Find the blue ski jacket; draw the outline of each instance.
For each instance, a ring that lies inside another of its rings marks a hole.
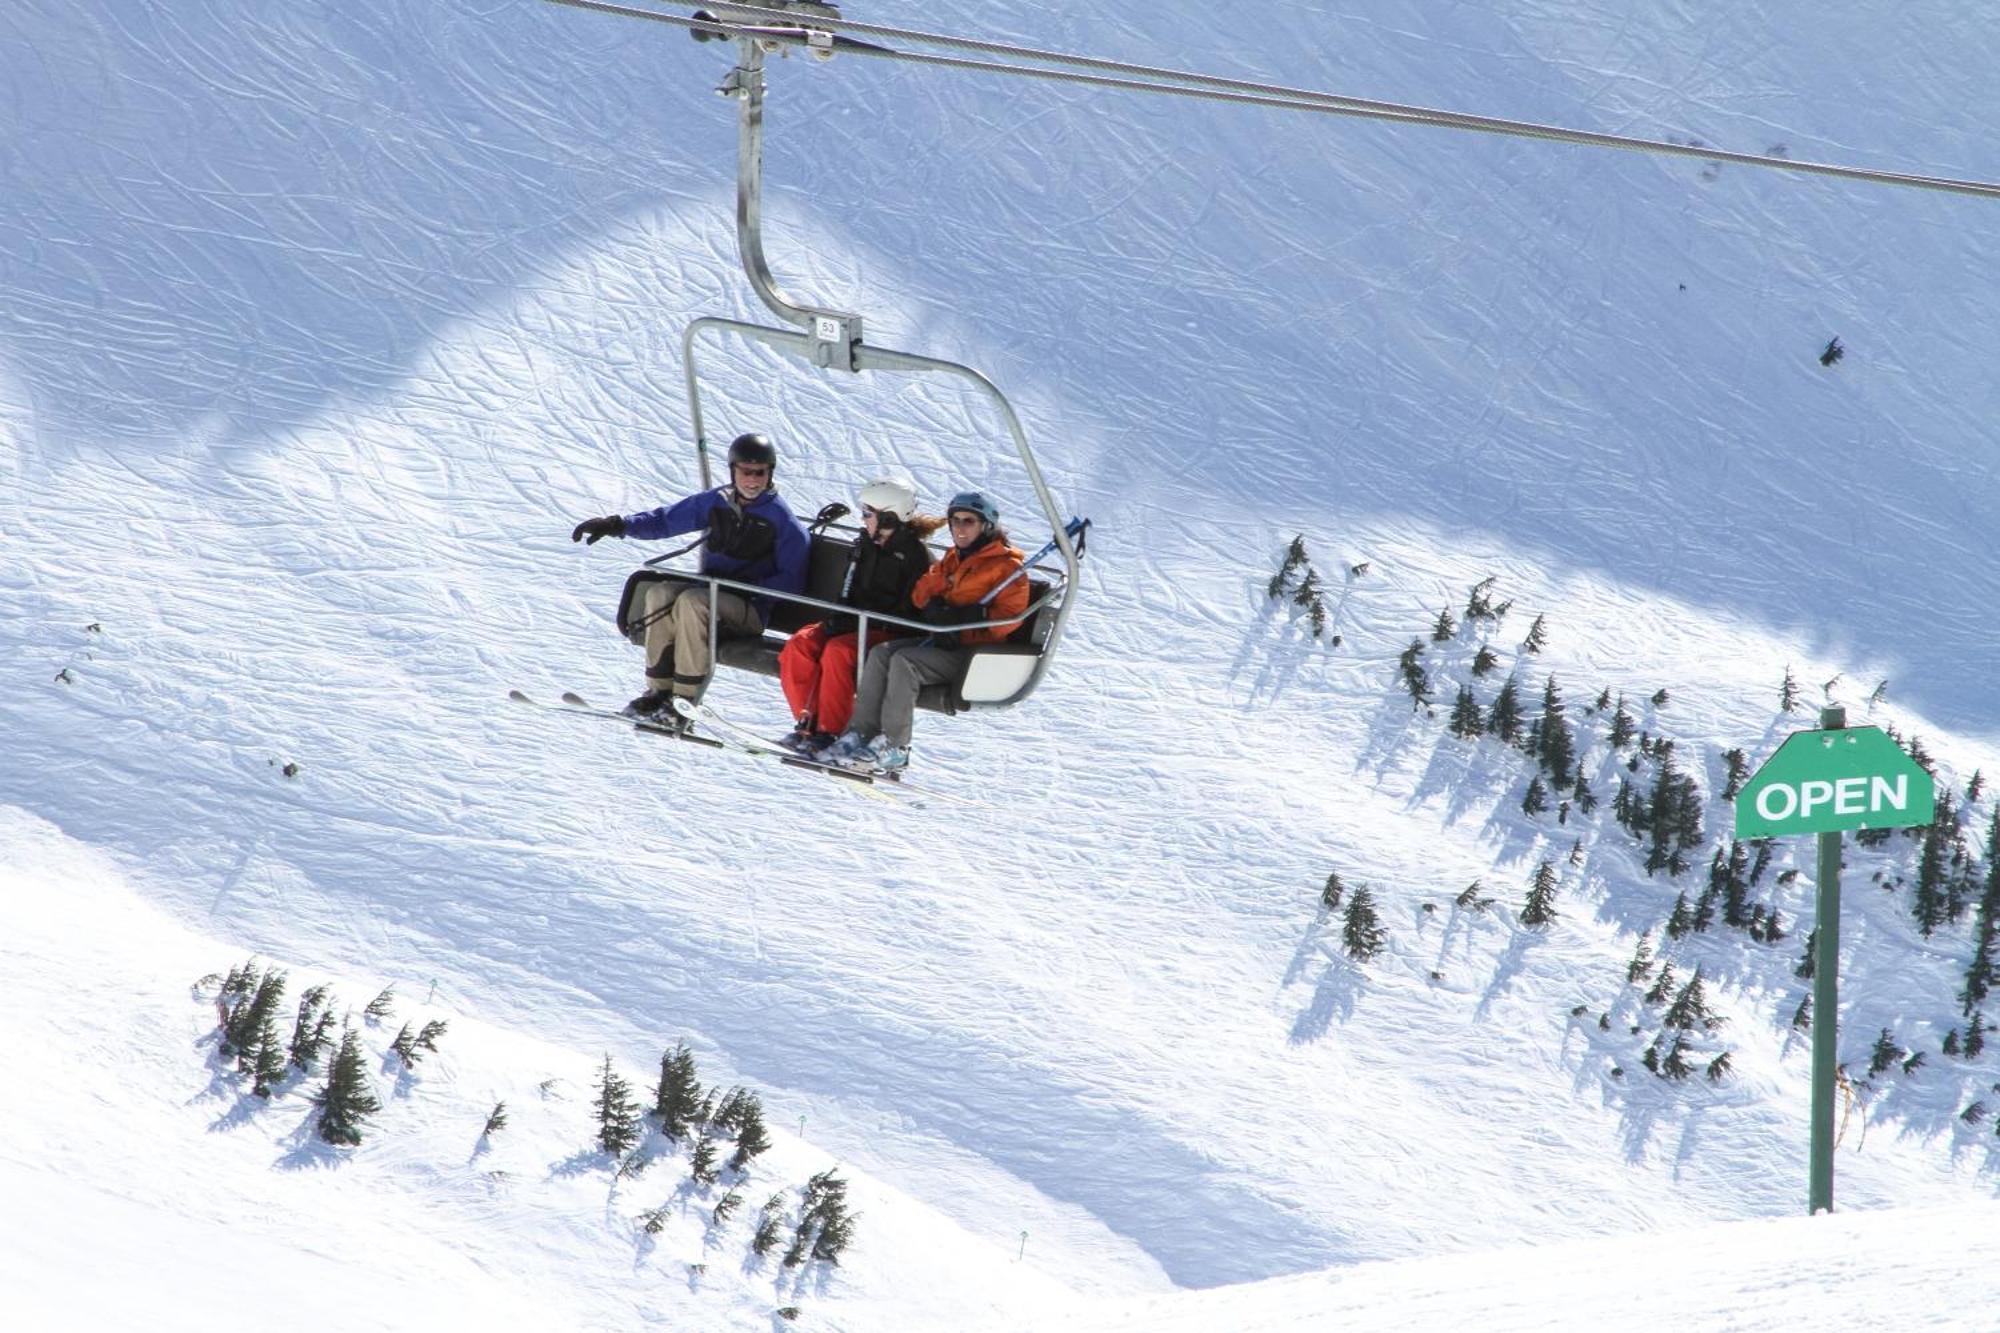
[[[691,495],[673,504],[624,516],[626,536],[641,539],[661,539],[706,530],[708,535],[700,561],[701,573],[751,583],[778,591],[800,593],[806,585],[810,539],[805,528],[773,486],[741,507],[734,501],[732,488],[725,486]],[[760,618],[768,625],[774,604],[772,598],[755,598],[751,600]]]

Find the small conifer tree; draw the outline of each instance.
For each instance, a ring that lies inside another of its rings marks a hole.
[[[703,1135],[697,1136],[691,1155],[691,1178],[701,1185],[713,1184],[718,1178],[717,1158],[719,1153],[715,1140]]]
[[[1731,748],[1723,753],[1726,770],[1725,784],[1719,794],[1719,800],[1732,801],[1741,791],[1750,774],[1745,753],[1741,748]]]
[[[1694,916],[1683,890],[1678,896],[1664,928],[1667,935],[1675,939],[1684,938],[1693,928]]]
[[[1538,654],[1546,645],[1546,634],[1545,615],[1538,613],[1521,645],[1523,653]]]
[[[1345,889],[1336,869],[1329,872],[1321,893],[1322,908],[1330,911],[1340,909]]]
[[[507,1126],[508,1120],[506,1112],[506,1104],[503,1100],[496,1103],[485,1122],[481,1136],[483,1138],[489,1137]]]
[[[1469,685],[1460,685],[1449,720],[1448,726],[1452,735],[1461,739],[1476,739],[1484,733],[1485,725],[1480,707]]]
[[[386,986],[364,1009],[364,1017],[371,1022],[384,1020],[393,1016],[395,1000],[394,986]]]
[[[1731,1053],[1725,1050],[1711,1060],[1707,1066],[1706,1075],[1710,1082],[1719,1082],[1731,1072]]]
[[[1632,961],[1628,965],[1628,984],[1635,984],[1643,980],[1652,972],[1653,958],[1649,931],[1640,936]]]
[[[1661,1004],[1674,989],[1677,980],[1671,961],[1662,961],[1658,974],[1652,987],[1643,996],[1648,1004]]]
[[[322,985],[309,988],[301,994],[288,1051],[289,1062],[302,1071],[311,1072],[329,1043],[331,1014],[328,987]]]
[[[1551,862],[1545,859],[1540,864],[1534,876],[1519,917],[1521,924],[1532,929],[1542,928],[1556,919],[1555,895],[1559,877]]]
[[[1403,686],[1412,698],[1413,709],[1429,702],[1431,697],[1428,674],[1421,660],[1424,644],[1422,640],[1415,638],[1399,658],[1399,668]]]
[[[617,1073],[607,1051],[600,1069],[597,1084],[597,1095],[593,1103],[597,1124],[597,1142],[601,1150],[615,1157],[622,1156],[638,1143],[641,1129],[637,1103],[633,1099],[630,1083]]]
[[[1456,636],[1458,627],[1448,607],[1440,611],[1433,625],[1431,637],[1433,642],[1441,643],[1450,641]]]
[[[324,1141],[339,1146],[355,1146],[362,1141],[362,1127],[368,1119],[381,1110],[381,1104],[375,1096],[367,1074],[364,1055],[357,1032],[349,1025],[343,1031],[340,1043],[329,1070],[327,1083],[313,1098],[319,1109],[317,1131]]]
[[[1348,900],[1343,923],[1343,943],[1347,952],[1357,960],[1365,962],[1373,958],[1386,943],[1387,932],[1380,922],[1374,905],[1372,893],[1365,884],[1356,888]]]
[[[759,1220],[754,1232],[751,1244],[752,1252],[760,1258],[768,1254],[776,1245],[781,1236],[786,1202],[783,1193],[775,1193],[767,1200],[760,1212]]]
[[[726,1223],[729,1218],[742,1204],[742,1195],[733,1189],[726,1192],[718,1201],[712,1213],[712,1223],[718,1227]]]
[[[1536,774],[1531,779],[1524,793],[1521,806],[1523,812],[1532,816],[1545,812],[1548,808],[1548,790],[1543,786],[1540,775]]]
[[[1499,660],[1489,646],[1483,645],[1476,652],[1471,665],[1471,674],[1476,678],[1481,678],[1491,673],[1499,664]]]
[[[396,1037],[391,1043],[390,1049],[399,1056],[406,1068],[412,1068],[422,1058],[416,1048],[416,1035],[410,1022],[405,1022]]]
[[[1799,692],[1797,683],[1789,663],[1785,669],[1781,690],[1780,707],[1782,712],[1789,714],[1796,713],[1799,705]]]
[[[1490,597],[1491,590],[1497,580],[1497,576],[1489,576],[1472,587],[1469,593],[1464,615],[1467,622],[1497,619]]]
[[[1869,1072],[1870,1077],[1878,1075],[1892,1065],[1904,1059],[1908,1053],[1895,1042],[1889,1029],[1885,1027],[1881,1031],[1871,1053]]]
[[[702,1091],[693,1057],[684,1041],[663,1055],[653,1110],[665,1135],[676,1140],[685,1139],[698,1115],[702,1099]]]
[[[1622,750],[1631,743],[1637,734],[1637,725],[1627,708],[1623,695],[1619,694],[1607,738],[1608,744],[1615,750]]]
[[[1488,729],[1506,744],[1518,744],[1522,734],[1522,723],[1519,698],[1515,680],[1511,675],[1503,685],[1489,712]]]
[[[1675,1082],[1685,1080],[1691,1072],[1691,1067],[1687,1059],[1688,1041],[1685,1030],[1677,1030],[1669,1049],[1661,1060],[1660,1075]]]
[[[765,1125],[760,1105],[753,1096],[740,1117],[737,1135],[737,1146],[728,1163],[730,1169],[740,1172],[745,1171],[751,1160],[769,1149],[771,1142]]]

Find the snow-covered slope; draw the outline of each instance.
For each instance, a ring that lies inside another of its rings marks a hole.
[[[1803,1199],[1804,1054],[1789,1027],[1806,884],[1766,890],[1795,935],[1775,947],[1704,937],[1682,951],[1720,984],[1736,1077],[1672,1089],[1630,1068],[1624,965],[1685,884],[1646,879],[1607,811],[1572,827],[1518,813],[1523,760],[1451,739],[1396,691],[1397,654],[1488,574],[1517,609],[1493,640],[1509,664],[1529,616],[1546,611],[1552,642],[1522,683],[1556,672],[1572,703],[1672,689],[1647,726],[1679,740],[1712,796],[1726,746],[1762,755],[1798,720],[1773,713],[1783,671],[1925,741],[1955,783],[2000,768],[1992,717],[1993,314],[1981,283],[2000,241],[1990,204],[1690,163],[837,62],[774,68],[771,242],[788,282],[868,318],[871,340],[976,362],[1019,400],[1056,493],[1098,522],[1074,631],[1046,688],[1010,715],[920,722],[919,762],[995,807],[905,812],[506,706],[508,686],[622,697],[638,664],[603,622],[636,549],[569,545],[576,518],[655,503],[695,484],[677,361],[680,325],[697,312],[755,314],[731,255],[732,108],[708,95],[728,57],[663,28],[544,6],[69,6],[25,0],[0,22],[0,661],[0,799],[112,859],[169,918],[309,973],[433,983],[464,1021],[639,1069],[682,1034],[719,1078],[765,1088],[775,1122],[1045,1278],[1087,1294],[1231,1283],[1339,1263],[1793,1212]],[[1149,16],[1009,0],[978,11],[979,33],[1351,92],[1762,151],[1993,177],[1994,33],[1957,9],[1866,4],[1800,28],[1786,16],[1527,2],[1480,11],[1213,4]],[[1969,948],[1964,923],[1925,940],[1863,871],[1908,868],[1901,840],[1852,874],[1847,1045],[1892,1025],[1934,1065],[1868,1101],[1878,1128],[1840,1162],[1843,1205],[1942,1204],[1991,1193],[1993,1136],[1955,1118],[1996,1073],[1935,1058]],[[846,382],[752,357],[723,372],[711,430],[772,429],[799,507],[841,497],[885,456],[912,469],[933,499],[968,481],[996,490],[1032,544],[1024,478],[953,394]],[[1332,581],[1334,648],[1267,606],[1261,588],[1296,532]],[[1333,868],[1376,889],[1391,945],[1365,967],[1344,961],[1314,907]],[[1527,933],[1510,913],[1542,858],[1567,866],[1558,925]],[[755,679],[717,689],[732,713],[778,720],[776,690]],[[932,1227],[876,1232],[921,1266]],[[935,24],[924,7],[884,3],[865,18]],[[1607,802],[1618,764],[1599,741],[1590,772]],[[1452,900],[1478,878],[1499,906],[1461,913]],[[1432,653],[1461,679],[1476,639]]]

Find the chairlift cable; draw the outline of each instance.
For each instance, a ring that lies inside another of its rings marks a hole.
[[[1076,67],[1072,69],[1048,68],[889,49],[857,41],[837,48],[843,53],[985,73],[1006,74],[1072,84],[1399,123],[1411,123],[1586,146],[1622,149],[1980,197],[2000,198],[2000,183],[1784,158],[1395,103],[926,32],[812,14],[715,0],[707,7],[719,17],[701,20],[603,0],[548,0],[569,7],[647,19],[722,37],[755,37],[783,41],[787,39],[757,29],[758,24],[808,28],[899,40]],[[805,46],[804,36],[789,44]]]

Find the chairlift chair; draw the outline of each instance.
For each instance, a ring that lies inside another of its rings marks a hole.
[[[1029,697],[1048,670],[1075,602],[1086,520],[1064,521],[1038,467],[1019,420],[1006,396],[983,373],[959,363],[865,344],[861,315],[803,304],[785,295],[770,271],[760,234],[765,53],[798,45],[828,59],[849,40],[810,26],[812,17],[839,14],[833,6],[799,0],[762,0],[766,9],[787,9],[800,17],[797,28],[765,25],[749,29],[698,11],[718,28],[690,30],[698,41],[736,36],[739,61],[716,91],[739,101],[737,239],[744,269],[763,304],[793,327],[775,327],[716,316],[696,317],[682,338],[690,422],[702,486],[713,486],[697,349],[703,337],[733,337],[763,344],[821,369],[851,372],[880,371],[951,376],[974,387],[990,402],[1021,460],[1054,538],[1028,567],[1030,605],[1016,621],[979,621],[974,627],[1012,624],[1012,631],[1003,642],[972,647],[965,672],[956,683],[925,687],[917,705],[945,713],[1009,707]],[[687,572],[651,572],[677,552],[648,563],[627,587],[626,604],[645,577],[707,583],[710,602],[711,659],[720,665],[776,677],[780,653],[789,634],[834,612],[854,613],[839,603],[860,530],[840,525],[826,512],[813,524],[807,590],[801,595],[778,593],[739,581]],[[767,632],[756,638],[717,637],[714,598],[724,588],[777,601]],[[935,628],[913,619],[861,614],[862,643],[871,624],[896,625],[920,634]],[[1041,555],[1060,555],[1059,565],[1043,561]]]

